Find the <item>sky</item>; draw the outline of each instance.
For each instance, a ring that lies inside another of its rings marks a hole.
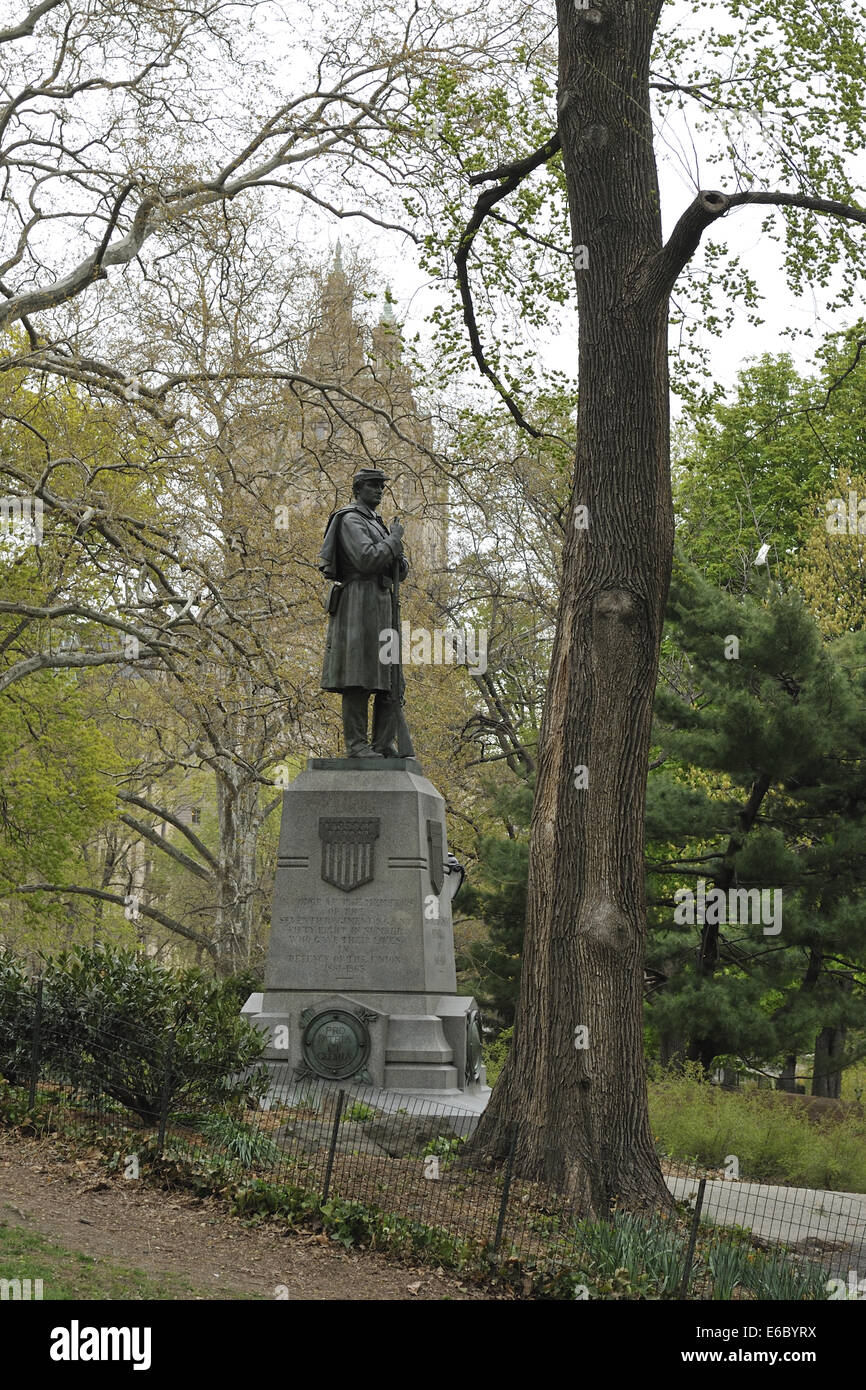
[[[765,297],[759,312],[764,324],[751,325],[744,309],[737,309],[733,326],[719,338],[705,333],[701,339],[709,350],[712,377],[730,391],[735,387],[737,374],[748,360],[764,353],[789,352],[800,371],[810,370],[816,349],[826,334],[848,326],[863,313],[862,303],[845,312],[827,313],[830,290],[808,290],[799,298],[794,298],[787,284],[782,263],[784,246],[760,230],[768,209],[737,209],[712,231],[739,254]],[[665,237],[700,188],[719,188],[718,166],[707,136],[695,128],[693,117],[672,113],[657,134],[656,153],[658,162]],[[424,319],[437,299],[414,263],[411,245],[393,235],[345,222],[326,232],[332,246],[340,236],[344,245],[358,244],[376,257],[397,301],[396,309],[408,335],[419,331],[425,340]],[[542,359],[547,365],[567,368],[577,360],[577,324],[569,315],[555,333],[546,334],[541,343]],[[677,35],[685,37],[698,27],[691,6],[674,1]],[[789,338],[783,331],[792,327],[813,332],[813,338]],[[857,162],[856,174],[866,185],[866,151]],[[681,411],[676,395],[671,403],[675,419]],[[725,16],[726,29],[733,23],[724,7],[717,7]],[[700,250],[693,265],[700,265]],[[709,22],[706,13],[699,22]]]

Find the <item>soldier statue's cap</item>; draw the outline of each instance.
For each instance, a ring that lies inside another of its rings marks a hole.
[[[381,469],[373,468],[365,468],[357,471],[354,475],[352,480],[353,484],[368,481],[385,482],[390,481],[388,477]]]

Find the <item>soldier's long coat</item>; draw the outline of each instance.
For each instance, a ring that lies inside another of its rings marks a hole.
[[[383,520],[359,501],[334,514],[327,529],[319,560],[319,567],[327,576],[345,580],[336,615],[330,615],[321,683],[323,690],[341,691],[349,687],[361,687],[371,691],[391,690],[392,666],[379,661],[380,633],[393,628],[391,583],[382,588],[379,575],[390,581],[396,559],[400,558],[401,580],[408,572],[408,565],[403,556],[402,539],[391,536]],[[335,528],[338,517],[342,518],[335,547]]]

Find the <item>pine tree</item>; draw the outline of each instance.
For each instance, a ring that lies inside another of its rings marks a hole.
[[[667,760],[650,778],[647,820],[653,927],[647,959],[669,977],[666,987],[652,998],[651,1015],[666,1055],[675,1054],[688,1038],[688,1055],[708,1068],[717,1056],[734,1053],[768,1062],[806,1049],[816,1034],[825,1036],[824,1058],[817,1064],[816,1093],[832,1090],[844,1057],[838,1049],[843,1030],[866,1025],[866,994],[863,989],[866,849],[866,678],[863,673],[866,636],[857,633],[827,645],[798,593],[764,582],[757,594],[736,599],[712,586],[690,565],[677,566],[668,611],[672,631],[689,664],[687,696],[662,687],[658,691],[656,733]],[[703,880],[705,894],[721,888],[731,908],[730,890],[777,891],[780,921],[741,923],[687,920],[681,888],[698,889]]]

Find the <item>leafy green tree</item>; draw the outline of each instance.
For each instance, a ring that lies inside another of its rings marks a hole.
[[[714,582],[736,593],[749,590],[754,562],[762,545],[768,545],[768,561],[773,575],[792,575],[797,557],[814,526],[816,498],[822,519],[826,519],[825,498],[845,491],[847,476],[866,467],[866,442],[861,421],[866,372],[862,327],[828,336],[819,349],[817,371],[803,376],[796,371],[790,354],[766,355],[740,372],[734,400],[715,400],[710,408],[687,408],[681,426],[673,473],[678,542],[688,557]]]
[[[866,516],[859,512],[860,504],[866,500],[866,470],[858,472],[840,468],[827,492],[816,501],[810,526],[793,568],[794,579],[826,638],[833,638],[866,629]]]
[[[0,697],[0,938],[20,949],[45,942],[47,930],[57,939],[57,906],[40,893],[21,895],[21,887],[32,883],[75,884],[81,868],[82,846],[103,830],[114,814],[115,798],[113,775],[120,774],[120,759],[106,731],[87,718],[87,703],[70,672],[40,672]]]

